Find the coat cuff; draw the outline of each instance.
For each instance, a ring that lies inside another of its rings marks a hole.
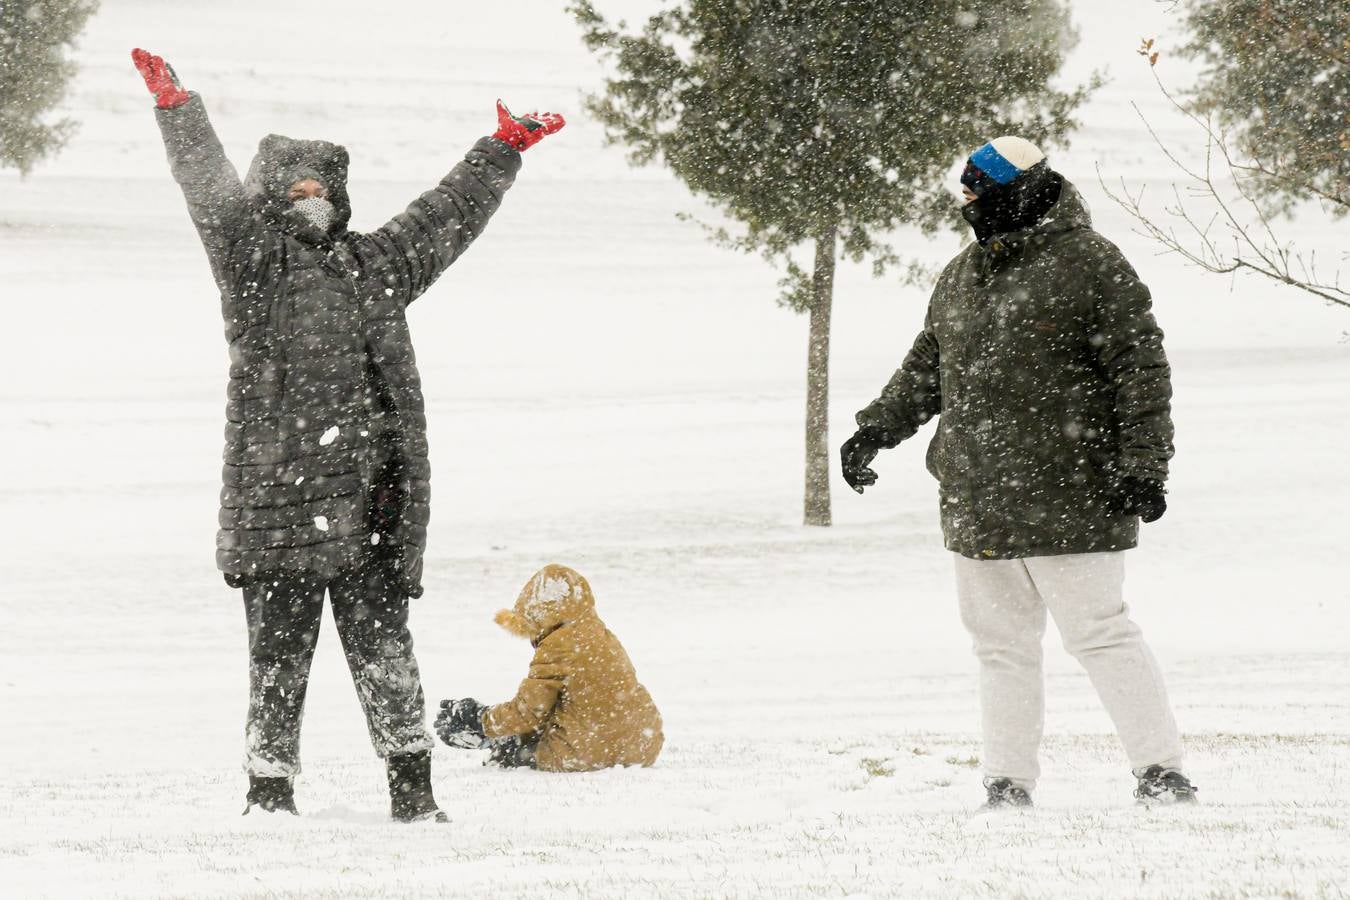
[[[499,139],[491,136],[486,136],[481,138],[476,142],[469,155],[471,159],[480,154],[493,164],[514,176],[520,170],[522,163],[521,153]]]
[[[485,710],[481,716],[481,723],[485,738],[492,739],[508,736],[493,724],[493,714],[498,707],[494,706]]]
[[[1126,457],[1119,462],[1119,471],[1122,476],[1133,476],[1143,479],[1166,483],[1168,475],[1168,463],[1164,461]]]
[[[189,90],[189,99],[180,105],[172,108],[166,108],[154,107],[156,118],[162,127],[182,127],[183,122],[198,119],[204,119],[206,115],[204,103],[199,94]]]

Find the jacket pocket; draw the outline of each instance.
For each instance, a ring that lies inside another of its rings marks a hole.
[[[925,464],[928,471],[937,481],[942,482],[945,468],[945,460],[940,423],[927,448],[925,459]]]

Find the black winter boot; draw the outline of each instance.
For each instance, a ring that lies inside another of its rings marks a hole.
[[[1188,803],[1195,803],[1198,789],[1180,771],[1173,769],[1165,769],[1161,766],[1155,765],[1147,768],[1138,777],[1138,786],[1133,794],[1139,802],[1147,804]]]
[[[298,816],[299,814],[294,802],[293,786],[292,779],[288,777],[266,777],[249,775],[250,785],[246,800],[246,807],[243,814],[247,815],[253,807],[257,806],[266,812],[284,811]]]
[[[1014,783],[1009,778],[988,778],[984,780],[987,793],[987,800],[982,809],[989,810],[1020,807],[1025,808],[1032,807],[1033,803],[1030,794],[1022,787]]]
[[[449,823],[449,817],[439,809],[434,798],[430,779],[431,763],[431,751],[416,752],[392,755],[387,759],[387,772],[391,798],[391,815],[394,820],[402,822],[434,821],[440,823]]]

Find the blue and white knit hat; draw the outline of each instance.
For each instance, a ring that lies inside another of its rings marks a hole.
[[[1017,136],[1005,135],[991,140],[972,153],[961,178],[962,182],[978,195],[983,194],[988,185],[980,177],[981,173],[996,184],[1007,186],[1024,173],[1046,159],[1044,153],[1032,143]]]

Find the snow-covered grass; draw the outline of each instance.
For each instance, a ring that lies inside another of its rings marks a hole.
[[[1133,50],[1137,32],[1166,33],[1164,4],[1078,4],[1084,43],[1070,64],[1076,75],[1105,63],[1116,77],[1084,113],[1084,131],[1054,161],[1087,191],[1102,231],[1120,243],[1153,288],[1174,363],[1178,444],[1168,512],[1128,560],[1128,599],[1163,664],[1203,803],[1196,809],[1137,809],[1126,764],[1086,679],[1057,647],[1049,652],[1049,716],[1039,808],[1019,815],[972,815],[981,798],[974,664],[956,614],[950,562],[936,530],[936,489],[922,468],[924,435],[881,458],[881,482],[860,499],[836,482],[836,527],[805,531],[799,522],[805,322],[773,307],[774,272],[712,248],[672,214],[698,206],[659,170],[630,171],[578,107],[599,76],[562,13],[508,0],[483,8],[418,0],[382,9],[332,2],[202,4],[106,0],[80,50],[84,71],[68,105],[85,126],[66,154],[25,181],[0,172],[0,277],[10,338],[1,359],[0,495],[0,894],[7,896],[915,896],[1344,897],[1350,890],[1350,589],[1346,576],[1350,362],[1345,315],[1256,280],[1218,281],[1154,255],[1096,189],[1092,165],[1161,187],[1165,170],[1130,117],[1129,100],[1159,109]],[[490,123],[493,99],[570,112],[569,129],[529,153],[520,181],[482,240],[411,313],[430,409],[435,499],[426,595],[413,606],[413,630],[429,696],[506,697],[530,653],[490,621],[542,562],[566,562],[589,576],[602,614],[630,651],[667,720],[667,748],[656,769],[561,777],[483,769],[475,754],[437,749],[434,778],[451,826],[395,827],[330,622],[324,624],[307,711],[298,820],[241,816],[245,641],[241,604],[211,567],[226,355],[210,277],[165,165],[146,97],[126,54],[136,44],[164,53],[206,101],[237,164],[266,131],[339,139],[351,148],[356,226],[372,227],[426,186]],[[846,267],[840,274],[833,374],[835,443],[902,356],[921,320],[923,298]],[[1302,243],[1338,252],[1337,235],[1309,215],[1288,227]],[[958,241],[904,239],[914,254],[939,261]],[[530,279],[528,290],[501,290],[502,279]]]
[[[182,767],[170,783],[147,786],[144,772],[25,785],[17,802],[49,811],[60,832],[18,836],[4,856],[13,897],[64,887],[74,894],[230,894],[277,897],[426,896],[642,896],[797,897],[896,896],[1049,897],[1057,896],[1206,897],[1344,897],[1347,818],[1338,798],[1272,799],[1270,789],[1320,781],[1328,768],[1350,764],[1345,736],[1193,735],[1190,748],[1224,775],[1223,794],[1196,808],[1140,808],[1121,802],[1123,784],[1113,743],[1099,736],[1060,736],[1047,741],[1047,762],[1075,774],[1076,792],[1058,792],[1033,811],[973,816],[967,810],[973,748],[966,736],[882,733],[860,743],[814,736],[755,758],[740,741],[681,748],[667,764],[647,772],[617,771],[561,778],[485,769],[459,758],[441,770],[461,795],[451,827],[392,827],[380,813],[378,780],[365,763],[333,763],[300,794],[308,815],[299,820],[236,816],[235,778],[218,770]],[[174,807],[147,821],[147,793],[173,794]],[[1284,758],[1280,779],[1269,778],[1269,760]],[[108,810],[90,820],[91,806]]]

